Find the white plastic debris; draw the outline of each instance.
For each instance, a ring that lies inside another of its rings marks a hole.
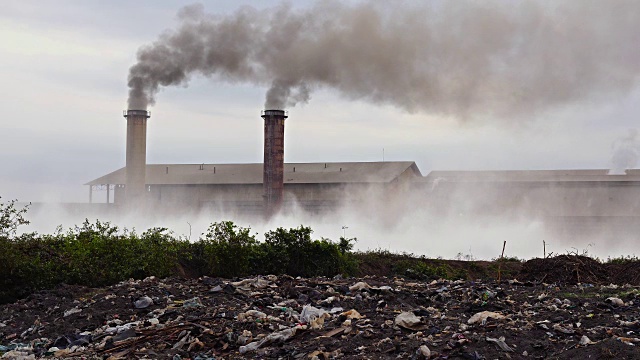
[[[68,310],[64,312],[63,316],[66,317],[67,317],[73,314],[80,313],[82,310],[76,307]]]
[[[292,338],[295,334],[298,327],[290,328],[281,331],[275,332],[267,336],[259,341],[252,342],[244,346],[240,346],[239,351],[242,355],[247,352],[254,351],[263,346],[270,343],[279,342],[283,342]]]
[[[580,340],[579,344],[583,346],[589,345],[591,344],[595,344],[594,342],[589,339],[586,335],[583,335]]]
[[[258,289],[263,289],[269,286],[271,282],[270,280],[265,279],[261,277],[246,279],[237,282],[233,282],[230,284],[236,287],[236,288],[240,288],[249,289],[252,287]]]
[[[485,324],[488,318],[491,318],[497,320],[501,320],[505,318],[505,316],[499,313],[495,312],[488,311],[484,311],[475,314],[469,319],[467,323],[471,325],[479,322],[483,324]]]
[[[349,287],[349,289],[351,292],[358,291],[365,289],[370,289],[371,287],[370,285],[365,282],[357,282],[357,283]]]
[[[504,335],[501,337],[497,339],[488,337],[487,336],[486,341],[491,342],[497,345],[502,351],[509,352],[514,352],[514,350],[506,344]]]
[[[300,322],[307,324],[313,329],[320,329],[323,327],[325,319],[330,318],[330,315],[326,311],[322,309],[316,308],[310,305],[305,305],[300,315]]]
[[[624,306],[624,301],[619,298],[615,297],[609,297],[604,301],[612,305],[617,306]]]
[[[244,313],[247,317],[248,316],[256,318],[261,319],[267,318],[267,314],[263,312],[256,310],[249,310]]]
[[[383,286],[371,288],[374,290],[386,292],[390,292],[394,290],[393,289],[391,286],[385,285]]]
[[[134,302],[134,306],[139,309],[147,308],[148,307],[152,305],[153,305],[153,301],[150,297],[146,296],[144,296]]]
[[[18,360],[34,360],[36,359],[35,355],[25,351],[12,350],[3,354],[1,358],[3,359]]]
[[[426,329],[429,325],[422,323],[421,318],[416,316],[413,312],[403,312],[396,316],[395,325],[411,330],[422,330]]]

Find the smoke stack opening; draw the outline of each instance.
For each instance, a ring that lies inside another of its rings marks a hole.
[[[265,216],[268,218],[274,215],[281,209],[284,195],[284,186],[283,182],[284,176],[284,122],[288,115],[287,111],[281,110],[263,110],[261,116],[264,120],[264,151],[263,174],[264,208]]]
[[[150,116],[150,112],[146,110],[134,110],[123,110],[123,115],[127,120],[126,162],[126,176],[125,197],[126,201],[129,206],[143,202],[146,197],[147,188],[146,187],[146,142],[147,120]]]

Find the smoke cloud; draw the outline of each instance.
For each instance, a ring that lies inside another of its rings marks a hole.
[[[246,6],[230,15],[207,14],[201,5],[188,6],[178,12],[178,28],[165,31],[154,43],[139,48],[137,63],[131,67],[129,77],[129,109],[144,109],[154,104],[155,96],[162,86],[187,85],[192,75],[205,76],[217,81],[267,86],[265,107],[280,109],[309,101],[312,91],[321,88],[332,89],[345,98],[395,106],[406,111],[445,115],[464,120],[487,116],[506,121],[524,117],[565,104],[597,101],[627,93],[637,86],[640,67],[640,52],[636,44],[640,43],[640,2],[631,0],[611,1],[497,2],[449,1],[439,3],[369,2],[346,4],[335,1],[320,1],[310,8],[297,9],[285,4],[265,11]]]
[[[612,163],[612,169],[608,172],[611,174],[624,175],[626,170],[634,168],[637,164],[640,154],[640,137],[637,129],[629,129],[627,135],[616,140],[613,144],[613,153],[611,161]]]

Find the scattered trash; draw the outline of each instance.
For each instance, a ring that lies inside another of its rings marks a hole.
[[[64,312],[63,316],[66,317],[67,317],[74,314],[79,313],[82,311],[81,309],[77,308],[73,308]]]
[[[358,282],[353,285],[349,287],[349,289],[351,292],[360,291],[366,289],[370,289],[371,287],[370,285],[365,282]]]
[[[247,352],[254,351],[266,344],[270,344],[275,342],[278,343],[286,341],[294,336],[298,327],[294,327],[277,332],[271,334],[262,339],[262,340],[250,343],[244,346],[240,346],[239,351],[242,355]]]
[[[412,312],[403,312],[396,316],[395,320],[395,324],[400,327],[415,331],[427,329],[428,325],[423,323],[421,318],[417,316]]]
[[[441,359],[556,358],[560,359],[597,358],[609,349],[620,358],[640,358],[640,321],[637,315],[639,293],[636,287],[601,285],[586,283],[570,285],[529,281],[453,281],[441,279],[428,282],[386,277],[344,278],[295,278],[283,275],[229,280],[215,278],[130,280],[102,289],[88,289],[66,285],[65,290],[43,291],[17,302],[0,306],[0,357],[15,359],[84,358],[91,359],[152,358],[212,360],[239,358],[318,360],[361,358],[390,359]]]
[[[617,306],[625,306],[624,301],[616,297],[609,297],[604,301],[612,305]]]
[[[200,298],[196,297],[191,299],[190,299],[183,302],[183,307],[188,308],[196,307],[200,307],[204,306],[201,301]]]
[[[304,324],[308,324],[313,329],[320,329],[323,327],[325,319],[332,317],[324,310],[319,309],[309,305],[305,305],[302,310],[300,317],[300,321]]]
[[[501,336],[503,337],[497,338],[499,339],[487,337],[485,341],[491,342],[497,345],[502,351],[509,352],[514,352],[514,350],[506,344],[505,339],[505,337]]]
[[[143,309],[153,305],[153,301],[150,297],[146,296],[144,296],[134,302],[134,304],[135,308],[139,309]]]
[[[583,335],[580,340],[579,344],[583,346],[594,344],[595,344],[594,342],[589,339],[586,335]]]
[[[556,331],[565,334],[574,334],[575,332],[575,331],[572,326],[565,326],[558,324],[554,324],[552,328]]]
[[[473,315],[467,322],[467,323],[471,325],[479,322],[484,325],[486,322],[488,318],[489,318],[497,320],[501,320],[505,318],[505,316],[499,313],[488,311],[483,311]]]

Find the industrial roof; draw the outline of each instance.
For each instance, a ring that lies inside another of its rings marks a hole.
[[[410,161],[396,162],[381,162],[298,163],[286,163],[284,167],[284,184],[337,183],[387,183],[392,181],[409,169],[418,177],[423,177],[415,163]],[[157,185],[218,184],[222,185],[243,184],[263,184],[263,163],[250,163],[248,164],[151,164],[146,166],[146,183],[150,185]],[[84,185],[119,184],[125,184],[126,175],[124,167],[113,172],[89,182]]]
[[[627,170],[625,174],[610,174],[610,170],[606,169],[589,169],[585,170],[515,170],[493,171],[433,171],[423,178],[418,180],[421,182],[439,182],[443,181],[452,182],[619,182],[640,181],[640,170]]]

